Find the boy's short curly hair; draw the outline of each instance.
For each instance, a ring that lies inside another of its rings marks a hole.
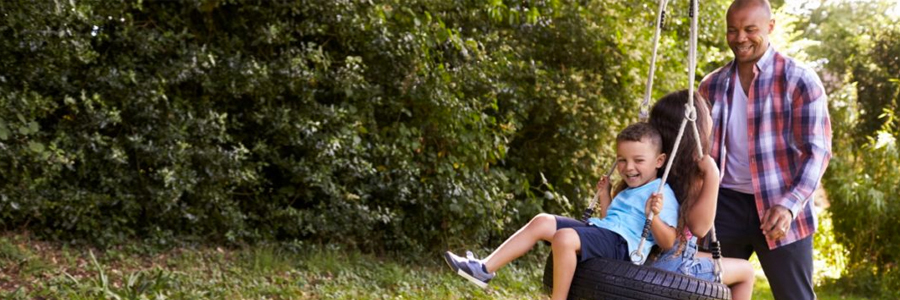
[[[660,134],[651,124],[644,122],[638,122],[628,126],[617,135],[616,139],[617,143],[624,141],[632,141],[639,142],[646,138],[654,147],[658,153],[662,153],[662,139]]]

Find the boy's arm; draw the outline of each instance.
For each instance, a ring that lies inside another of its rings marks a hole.
[[[673,247],[676,236],[676,232],[675,228],[665,223],[659,213],[663,210],[663,195],[654,193],[648,201],[645,210],[649,213],[651,210],[654,214],[654,218],[651,222],[651,233],[656,243],[663,251],[667,251]]]
[[[597,192],[599,195],[598,205],[600,205],[600,219],[606,218],[608,209],[611,203],[610,182],[609,176],[604,176],[598,181],[597,188]]]

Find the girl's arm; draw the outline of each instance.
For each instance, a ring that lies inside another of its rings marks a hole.
[[[647,206],[644,211],[652,211],[655,215],[651,223],[651,232],[657,244],[663,251],[667,251],[673,247],[676,236],[676,232],[675,228],[665,223],[659,216],[660,211],[662,210],[663,200],[663,195],[654,193],[651,197],[651,199],[647,201]]]
[[[719,185],[719,172],[714,161],[709,155],[705,155],[698,163],[703,174],[703,180],[694,184],[701,184],[700,192],[691,210],[686,221],[686,225],[694,235],[700,238],[704,237],[710,230],[714,223],[717,206],[717,201]]]

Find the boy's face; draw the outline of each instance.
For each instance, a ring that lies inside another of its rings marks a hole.
[[[661,167],[665,161],[665,154],[659,153],[658,147],[653,145],[648,138],[644,138],[639,141],[619,141],[617,145],[617,164],[616,168],[624,180],[628,187],[639,187],[657,178],[657,169]]]

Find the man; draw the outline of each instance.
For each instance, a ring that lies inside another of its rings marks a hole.
[[[811,199],[831,156],[831,131],[826,97],[821,81],[814,72],[775,50],[769,42],[769,35],[776,26],[767,0],[744,1],[736,0],[727,11],[727,41],[734,55],[733,61],[710,74],[702,82],[698,92],[712,103],[713,127],[711,153],[721,169],[722,178],[715,225],[724,256],[748,259],[755,251],[769,280],[775,299],[815,299],[813,288],[812,235],[816,229],[817,222]]]

